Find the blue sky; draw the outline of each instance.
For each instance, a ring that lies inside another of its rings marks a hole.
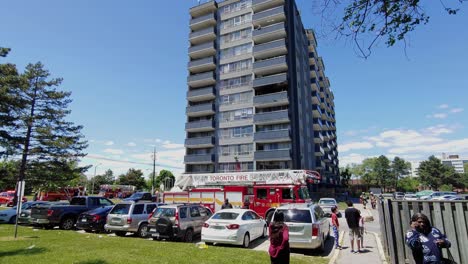
[[[71,121],[84,125],[83,132],[89,142],[88,155],[81,163],[88,165],[98,165],[97,174],[111,168],[117,175],[133,167],[142,169],[146,176],[152,169],[151,151],[157,147],[157,170],[165,168],[178,174],[183,171],[185,111],[186,104],[189,21],[188,9],[196,4],[197,0],[157,1],[84,0],[80,1],[32,1],[18,0],[2,3],[0,46],[11,47],[12,51],[5,61],[13,62],[22,70],[28,62],[42,61],[55,77],[64,77],[62,89],[72,91]],[[435,2],[426,9],[431,18],[431,22],[412,33],[405,53],[401,44],[389,49],[382,43],[375,48],[371,57],[365,60],[358,57],[350,44],[343,39],[337,40],[330,36],[318,36],[318,51],[324,60],[335,98],[340,164],[344,165],[382,154],[392,157],[396,155],[411,160],[425,159],[431,154],[456,153],[468,158],[467,110],[468,80],[466,65],[468,58],[467,10],[464,5],[457,16],[447,16],[439,2]],[[322,29],[317,10],[308,0],[298,0],[304,25],[321,33]],[[95,169],[91,168],[87,174],[92,175]]]

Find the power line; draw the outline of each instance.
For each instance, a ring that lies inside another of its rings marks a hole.
[[[91,155],[93,154],[89,154],[85,157],[93,158],[93,159],[109,161],[120,163],[133,164],[150,166],[154,166],[153,165],[152,163],[148,163],[131,161],[121,160],[109,158],[102,157]],[[176,169],[183,169],[183,167],[178,167],[164,164],[158,163],[155,165],[159,166],[171,168]]]

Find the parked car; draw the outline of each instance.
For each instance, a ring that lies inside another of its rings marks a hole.
[[[149,201],[153,201],[153,197],[152,197],[151,193],[147,192],[135,192],[137,193],[133,193],[130,197],[123,199],[123,201],[133,201],[137,202],[143,200]]]
[[[432,200],[445,195],[452,195],[456,196],[457,194],[456,192],[444,191],[432,191],[426,195],[422,195],[420,198],[420,199],[425,200]]]
[[[317,249],[321,251],[325,250],[325,241],[329,238],[330,232],[330,222],[326,217],[321,207],[316,204],[290,204],[281,206],[275,210],[275,214],[282,211],[284,215],[284,221],[289,229],[289,243],[291,248],[313,249]]]
[[[412,193],[405,193],[404,198],[404,200],[418,200],[418,198],[416,194]]]
[[[114,203],[110,200],[104,197],[88,196],[78,196],[71,198],[70,205],[52,206],[46,205],[33,207],[31,213],[31,222],[36,225],[44,226],[46,228],[50,228],[57,226],[64,230],[70,230],[74,228],[77,218],[81,213],[100,207],[113,205]]]
[[[40,201],[34,201],[30,208],[25,209],[23,208],[18,219],[18,224],[24,225],[28,225],[31,224],[31,212],[33,207],[40,206],[50,206],[63,205],[67,205],[70,203],[67,201],[56,202]]]
[[[334,198],[321,198],[318,202],[318,204],[322,209],[323,210],[326,217],[330,217],[332,213],[331,209],[334,207],[337,207],[338,209],[338,204]],[[341,213],[339,211],[336,216],[341,217]]]
[[[100,207],[80,214],[77,220],[76,224],[76,228],[82,230],[86,232],[104,232],[106,231],[104,227],[106,223],[106,219],[113,206],[103,206],[105,207]]]
[[[212,214],[212,211],[200,205],[194,204],[172,204],[158,207],[149,219],[148,230],[149,235],[155,240],[164,238],[165,239],[173,240],[175,239],[182,240],[186,242],[192,242],[193,238],[194,237],[201,234],[202,227],[206,220],[208,220]]]
[[[16,220],[17,211],[17,207],[16,206],[12,207],[12,208],[0,211],[0,223],[5,223],[14,224]],[[29,210],[32,206],[36,204],[41,204],[45,202],[26,202],[22,204],[21,208],[22,212],[24,210]]]
[[[14,202],[15,191],[13,190],[9,190],[11,191],[1,192],[0,195],[0,205],[4,204],[9,207],[10,206],[14,206],[13,202]],[[22,202],[24,203],[27,202],[27,198],[23,196],[22,198]]]
[[[440,196],[436,196],[431,199],[432,200],[436,200],[443,201],[452,200],[458,198],[460,198],[456,195],[444,195]]]
[[[405,194],[402,192],[394,192],[393,197],[395,199],[403,199]]]
[[[207,243],[216,243],[240,245],[248,249],[250,242],[260,237],[265,237],[268,232],[266,221],[253,211],[248,209],[225,209],[219,211],[210,217],[203,225],[201,233],[201,240]]]
[[[124,201],[114,206],[107,216],[106,223],[104,227],[108,232],[114,232],[118,236],[125,236],[127,232],[135,233],[141,238],[147,237],[147,233],[148,219],[151,214],[158,206],[162,205],[161,203],[157,203],[145,201]]]

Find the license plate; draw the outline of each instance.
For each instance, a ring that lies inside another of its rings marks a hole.
[[[87,219],[82,219],[81,222],[87,222]]]
[[[22,217],[25,217],[26,215],[27,214],[23,213],[19,215]]]
[[[224,227],[222,226],[213,226],[213,229],[224,229]]]
[[[155,228],[151,228],[150,230],[149,228],[149,232],[156,232],[156,229]]]
[[[153,233],[152,236],[153,237],[159,238],[159,233]]]

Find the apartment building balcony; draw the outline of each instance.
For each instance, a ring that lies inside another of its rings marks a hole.
[[[286,130],[266,131],[256,132],[254,135],[254,141],[258,143],[263,143],[280,142],[284,142],[291,141],[290,134],[290,130],[288,129],[284,129]]]
[[[326,163],[331,163],[331,158],[329,154],[328,153],[323,155],[323,159],[325,162]]]
[[[317,78],[317,73],[315,69],[311,69],[313,70],[310,70],[310,78]]]
[[[214,162],[214,155],[212,154],[191,154],[189,155],[185,155],[184,158],[184,163],[187,164],[209,164]]]
[[[315,105],[319,105],[320,103],[320,99],[318,93],[319,92],[313,91],[312,94],[312,103]]]
[[[282,5],[284,5],[285,1],[286,0],[253,0],[252,3],[252,8],[254,12],[259,12],[276,7]]]
[[[253,55],[255,59],[260,60],[279,56],[287,54],[287,48],[285,39],[279,39],[281,40],[277,40],[253,46]]]
[[[204,148],[213,147],[214,145],[214,138],[213,136],[209,136],[207,137],[189,138],[185,139],[185,147],[188,148]]]
[[[205,103],[207,104],[203,104],[192,106],[188,106],[186,109],[186,115],[190,117],[196,117],[209,115],[213,115],[215,112],[215,108],[213,103]]]
[[[270,93],[272,94],[257,95],[253,98],[253,102],[255,107],[271,107],[275,106],[288,105],[289,101],[287,91],[283,91],[285,92]]]
[[[187,122],[185,125],[185,130],[188,132],[201,132],[212,131],[215,129],[214,122],[213,120],[202,120],[204,121],[199,121]]]
[[[311,88],[313,92],[319,92],[319,88],[316,82],[311,82]]]
[[[315,162],[316,169],[324,169],[326,165],[324,161],[320,158],[318,159],[316,159]]]
[[[288,110],[284,110],[282,111],[269,112],[261,113],[256,113],[254,116],[254,123],[257,125],[264,125],[280,123],[285,123],[290,121],[289,117]]]
[[[277,84],[287,83],[287,73],[280,73],[282,74],[278,74],[260,77],[259,78],[255,78],[253,82],[253,87],[254,89],[257,88],[270,85]]]
[[[267,26],[275,23],[284,22],[286,19],[285,11],[284,10],[284,6],[280,6],[269,9],[260,12],[254,13],[252,20],[254,27],[261,26]]]
[[[213,27],[209,27],[207,28],[191,32],[189,36],[189,42],[193,45],[197,45],[210,41],[214,41],[216,38],[216,29]]]
[[[323,156],[325,155],[325,151],[324,150],[320,144],[315,144],[315,155],[318,156]]]
[[[330,151],[330,144],[329,146],[328,142],[324,142],[322,146],[323,148],[326,152]]]
[[[216,50],[215,45],[213,41],[210,41],[205,43],[197,45],[191,46],[189,49],[189,57],[194,60],[203,58],[211,56],[213,56],[216,54]]]
[[[285,23],[283,22],[264,27],[258,28],[255,30],[253,32],[252,38],[255,43],[256,44],[260,44],[280,39],[284,39],[287,35],[285,25]]]
[[[187,100],[190,102],[197,102],[211,100],[215,98],[216,98],[215,92],[215,88],[213,86],[209,86],[209,87],[198,88],[189,90],[187,93]]]
[[[319,131],[315,131],[314,134],[314,143],[323,143],[324,141],[324,139],[321,132]]]
[[[211,57],[209,57],[193,60],[189,62],[188,63],[188,68],[190,72],[192,74],[204,72],[213,70],[216,68],[216,64],[215,59],[212,55]]]
[[[208,1],[208,2],[201,4],[198,5],[193,7],[189,10],[191,17],[195,18],[198,17],[202,16],[209,13],[213,13],[217,10],[218,6],[216,1]]]
[[[187,79],[188,85],[191,87],[200,87],[213,85],[216,83],[213,70],[208,72],[192,75],[190,75]]]
[[[287,63],[286,56],[282,56],[274,58],[259,61],[255,61],[253,65],[253,72],[257,75],[270,75],[274,74],[283,73],[287,71],[288,67]]]
[[[320,118],[313,118],[313,129],[319,131],[321,131],[323,126],[322,122]],[[323,136],[325,140],[325,135],[323,135]]]
[[[190,21],[190,28],[193,32],[194,31],[209,27],[214,27],[216,24],[217,23],[216,18],[214,13],[210,13],[196,18],[192,18]]]
[[[291,153],[290,149],[280,149],[276,150],[272,150],[262,151],[259,150],[255,151],[254,155],[254,159],[257,161],[274,161],[291,160]]]
[[[317,105],[313,105],[312,111],[314,119],[315,118],[321,118],[323,114],[319,106]]]

